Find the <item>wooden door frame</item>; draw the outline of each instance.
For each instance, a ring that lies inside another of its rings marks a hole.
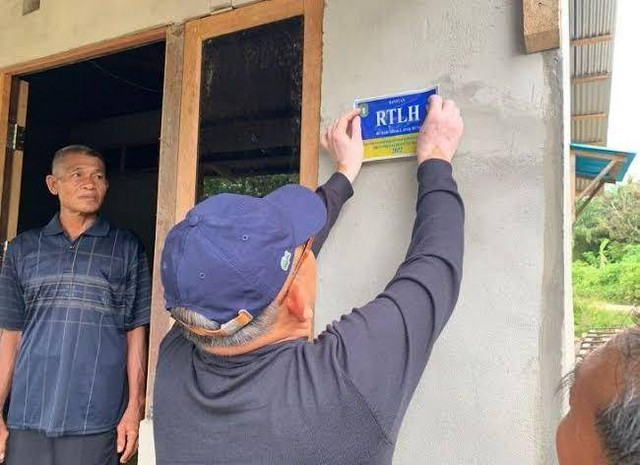
[[[299,16],[304,16],[303,49],[303,66],[300,183],[312,189],[317,187],[320,122],[320,105],[321,93],[320,82],[322,63],[322,44],[324,0],[268,0],[220,14],[187,22],[185,26],[184,59],[184,74],[181,105],[178,172],[179,176],[176,205],[176,217],[181,219],[196,202],[197,182],[199,113],[201,78],[202,44],[207,39]]]
[[[12,92],[20,91],[17,82],[19,76],[75,63],[81,61],[123,51],[128,49],[166,40],[169,26],[163,25],[123,36],[98,42],[48,56],[0,68],[0,212],[3,208],[2,202],[6,200],[2,194],[7,160],[7,143],[9,124],[9,112],[13,97]],[[20,193],[11,193],[11,198]]]

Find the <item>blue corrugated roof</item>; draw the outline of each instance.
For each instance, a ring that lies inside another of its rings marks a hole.
[[[624,178],[637,153],[621,151],[605,147],[581,144],[576,143],[571,143],[571,150],[576,153],[576,176],[594,179],[610,161],[591,157],[588,155],[594,153],[608,155],[625,155],[625,160],[617,176],[616,181],[621,182]]]

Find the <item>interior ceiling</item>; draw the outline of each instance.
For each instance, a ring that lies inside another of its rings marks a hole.
[[[134,49],[21,77],[30,83],[29,102],[29,122],[65,122],[72,123],[103,119],[121,115],[161,109],[164,67],[165,43],[161,42]]]

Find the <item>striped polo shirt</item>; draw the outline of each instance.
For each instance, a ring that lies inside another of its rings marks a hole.
[[[127,348],[127,331],[149,323],[150,313],[150,277],[144,249],[140,241],[132,232],[111,227],[106,220],[100,218],[74,242],[65,234],[57,214],[45,227],[20,234],[9,244],[0,275],[0,328],[22,331],[22,339],[15,367],[7,423],[10,428],[40,431],[50,437],[93,434],[108,431],[116,427],[127,405],[126,372]]]

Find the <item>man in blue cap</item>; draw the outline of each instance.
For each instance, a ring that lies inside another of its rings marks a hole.
[[[451,161],[464,128],[457,105],[434,95],[430,101],[430,111],[418,139],[418,197],[416,221],[406,259],[382,294],[365,306],[346,315],[311,342],[317,275],[315,259],[344,202],[352,195],[351,185],[361,168],[363,149],[358,111],[341,117],[327,132],[323,142],[338,164],[338,171],[316,194],[300,186],[284,186],[262,199],[228,194],[217,195],[199,204],[168,235],[162,260],[162,274],[167,305],[177,323],[162,343],[155,388],[154,427],[157,464],[390,464],[403,416],[427,362],[434,343],[449,318],[457,300],[461,278],[463,247],[463,205],[452,176]]]

